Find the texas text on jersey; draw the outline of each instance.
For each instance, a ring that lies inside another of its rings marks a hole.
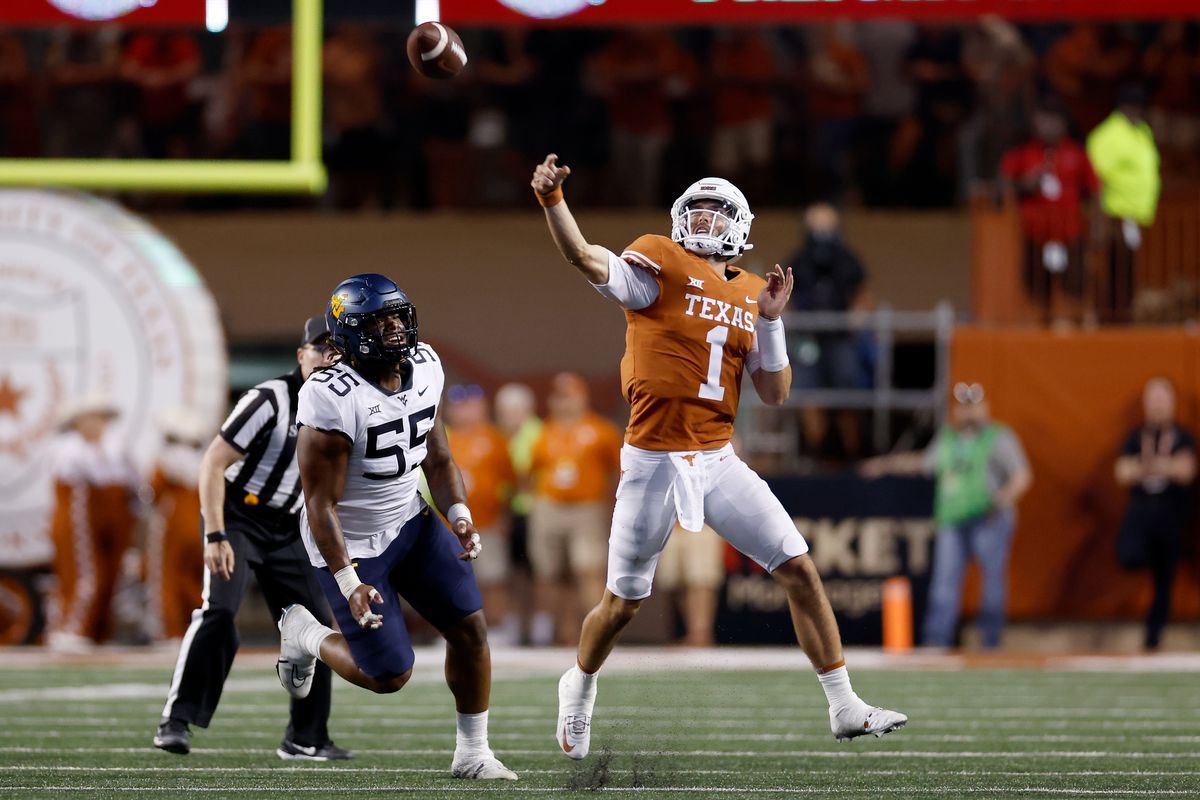
[[[626,351],[621,363],[623,392],[632,409],[626,439],[631,445],[651,450],[717,449],[731,440],[740,394],[742,373],[754,344],[757,299],[765,284],[761,277],[728,265],[724,277],[705,260],[664,236],[644,235],[625,248],[621,256],[627,263],[653,274],[660,287],[656,301],[644,309],[627,309]]]
[[[383,553],[398,534],[403,524],[427,507],[418,490],[419,476],[416,469],[426,457],[426,438],[434,423],[445,381],[440,359],[429,345],[421,343],[406,363],[401,387],[394,394],[367,380],[349,364],[342,363],[315,373],[300,391],[297,423],[321,431],[343,434],[352,442],[343,494],[336,506],[348,554],[352,559],[373,557]],[[301,533],[313,565],[319,567],[326,565],[313,539],[305,507],[301,512]]]

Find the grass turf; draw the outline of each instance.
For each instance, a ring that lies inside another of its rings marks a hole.
[[[149,746],[170,675],[168,667],[90,666],[0,667],[0,798],[333,798],[512,796],[763,797],[1200,797],[1200,694],[1195,673],[1060,672],[1032,670],[854,671],[855,689],[866,699],[908,712],[910,726],[883,739],[865,738],[838,745],[830,736],[823,696],[811,674],[770,671],[690,671],[606,675],[601,681],[590,758],[577,764],[560,756],[551,738],[555,717],[555,678],[516,672],[496,675],[490,724],[492,745],[505,763],[522,775],[518,784],[460,782],[447,777],[454,741],[453,704],[434,664],[417,665],[424,678],[395,695],[377,697],[335,679],[332,736],[357,754],[351,762],[299,765],[278,760],[274,752],[287,721],[287,699],[264,664],[237,664],[212,727],[194,731],[192,755],[180,758]]]

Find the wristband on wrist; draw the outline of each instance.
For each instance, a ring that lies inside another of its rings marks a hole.
[[[784,327],[781,318],[765,318],[760,315],[755,325],[757,336],[762,369],[768,372],[780,372],[789,365]]]
[[[206,534],[205,536],[207,543],[215,543],[228,540],[228,535],[223,531],[215,531]]]
[[[334,577],[341,592],[347,600],[356,588],[363,584],[358,577],[356,571],[352,565],[348,565],[334,573]]]
[[[469,508],[463,503],[454,503],[448,510],[446,516],[452,525],[461,519],[465,519],[469,523],[473,524],[473,520]]]
[[[544,194],[535,191],[535,195],[540,205],[544,208],[549,208],[554,206],[563,201],[564,197],[561,185],[554,188],[551,192]]]

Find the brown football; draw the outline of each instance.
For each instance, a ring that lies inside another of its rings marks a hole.
[[[413,29],[407,40],[407,54],[411,64],[418,72],[426,77],[436,79],[446,79],[454,77],[464,68],[468,60],[467,54],[459,36],[454,30],[439,22],[425,22]]]

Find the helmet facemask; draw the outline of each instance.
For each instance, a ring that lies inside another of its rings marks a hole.
[[[740,191],[726,181],[709,180],[694,185],[675,202],[672,209],[672,239],[691,252],[704,257],[716,256],[731,260],[752,247],[746,243],[753,217]]]
[[[378,311],[368,313],[344,315],[343,323],[357,332],[356,341],[348,355],[359,361],[379,361],[396,364],[407,360],[415,353],[418,342],[418,323],[414,304],[397,302]]]

